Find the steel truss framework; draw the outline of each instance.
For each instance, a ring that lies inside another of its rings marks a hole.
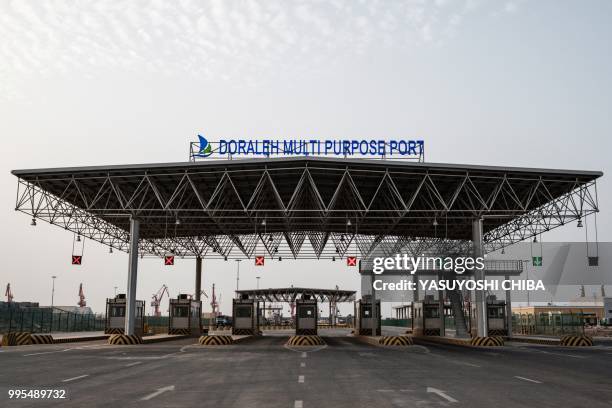
[[[19,178],[15,209],[121,251],[128,251],[130,216],[141,220],[139,251],[144,255],[161,256],[170,254],[185,257],[249,258],[256,256],[303,258],[332,258],[353,255],[366,259],[376,253],[392,254],[400,252],[460,254],[470,250],[471,228],[473,219],[482,218],[486,252],[501,248],[587,216],[598,211],[596,180],[602,172],[529,169],[388,161],[312,158],[274,159],[31,170],[12,171]]]
[[[236,291],[238,298],[246,295],[248,299],[254,299],[269,302],[286,302],[291,303],[296,301],[296,299],[303,298],[304,295],[308,295],[312,298],[320,302],[354,302],[356,291],[333,289],[292,288],[280,288],[278,289],[267,289],[245,290]]]

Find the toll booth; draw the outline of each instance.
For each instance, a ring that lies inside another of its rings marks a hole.
[[[259,326],[259,319],[260,313],[259,302],[254,299],[249,299],[248,296],[243,296],[238,299],[233,299],[233,308],[232,331],[232,335],[260,335]]]
[[[440,316],[440,307],[439,302],[432,299],[427,299],[423,301],[412,302],[412,312],[413,316],[412,321],[412,331],[414,335],[441,336],[442,320],[443,316]]]
[[[502,300],[497,300],[495,296],[489,296],[487,300],[487,308],[488,336],[504,336],[508,335],[506,313],[506,302]]]
[[[296,300],[296,335],[317,335],[317,326],[318,312],[316,299],[310,299],[310,297],[305,295],[305,298],[299,299]]]
[[[376,329],[374,332],[374,321],[372,307],[372,300],[371,296],[367,295],[362,297],[362,299],[355,302],[355,334],[362,335],[381,336],[381,309],[380,300],[376,300],[377,319],[376,320]]]
[[[202,305],[201,301],[193,300],[189,295],[183,294],[179,294],[177,298],[169,300],[169,323],[168,334],[174,334],[194,336],[200,336],[202,333],[201,313]]]
[[[106,307],[105,334],[124,334],[126,310],[126,294],[119,294],[112,298],[106,298]],[[136,308],[134,330],[137,335],[142,336],[144,332],[144,314],[145,302],[143,301],[136,300]]]
[[[508,329],[506,315],[506,302],[503,300],[498,300],[494,294],[487,297],[486,311],[487,309],[487,322],[488,336],[504,336],[508,335]],[[477,336],[476,303],[471,303],[470,324],[470,332],[472,336]]]

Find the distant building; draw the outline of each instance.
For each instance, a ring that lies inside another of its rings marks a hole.
[[[605,316],[603,303],[589,302],[575,302],[574,304],[556,305],[552,304],[546,305],[536,305],[528,306],[512,307],[513,314],[534,315],[548,314],[549,315],[577,315],[585,324],[592,325],[597,325]]]
[[[612,324],[612,297],[607,297],[605,298],[604,299],[604,314],[606,321],[607,324]]]
[[[8,309],[9,307],[18,309],[27,308],[38,308],[40,303],[36,302],[8,302],[0,301],[0,309]]]
[[[54,306],[54,313],[67,312],[68,312],[76,314],[93,314],[93,312],[91,308],[87,306],[88,307],[70,306]]]

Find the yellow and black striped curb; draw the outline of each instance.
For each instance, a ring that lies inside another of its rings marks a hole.
[[[560,340],[560,345],[563,346],[579,347],[588,346],[593,346],[593,341],[591,337],[582,335],[578,336],[572,335],[565,335]]]
[[[130,345],[143,344],[143,338],[137,335],[114,334],[109,337],[108,342],[109,344],[118,345]]]
[[[287,330],[292,329],[295,327],[291,325],[273,325],[267,326],[269,325],[265,326],[261,326],[261,329],[264,330]]]
[[[489,336],[485,337],[473,337],[470,341],[471,346],[485,347],[495,347],[504,345],[504,341],[503,337],[499,336]]]
[[[70,337],[54,338],[53,343],[55,344],[70,343],[88,341],[92,341],[107,340],[109,337],[109,335],[99,335],[97,336],[92,336],[74,337]]]
[[[255,336],[260,334],[260,331],[255,329],[242,329],[235,328],[232,332],[233,335],[246,335]]]
[[[210,326],[211,330],[218,331],[230,330],[233,328],[230,326]]]
[[[30,334],[31,344],[54,344],[54,340],[52,336],[48,334]]]
[[[325,343],[321,337],[317,335],[296,335],[290,337],[286,345],[295,346],[313,346],[324,345]]]
[[[438,328],[434,328],[436,329],[424,329],[423,331],[423,335],[428,336],[440,336],[440,329]]]
[[[199,345],[229,345],[234,342],[232,337],[228,335],[208,335],[199,337]]]
[[[379,336],[381,335],[381,331],[379,330],[377,330],[376,334],[372,334],[372,329],[366,328],[360,328],[359,331],[358,335],[363,336],[370,336],[374,335]]]
[[[124,329],[122,328],[106,328],[104,332],[106,334],[124,334]]]
[[[31,344],[31,334],[28,332],[11,332],[3,335],[2,340],[2,346],[12,346],[27,345]]]
[[[508,341],[515,342],[519,342],[535,344],[550,345],[560,345],[560,341],[557,339],[538,338],[528,337],[524,338],[519,336],[514,336],[512,337],[506,337],[507,342]]]
[[[379,339],[379,344],[387,346],[408,346],[413,344],[413,341],[411,337],[405,336],[384,336]]]
[[[435,343],[456,345],[466,347],[487,347],[490,345],[480,344],[474,344],[479,342],[475,341],[474,338],[459,338],[436,336],[412,336],[413,340],[415,344],[421,344],[426,345],[429,343]],[[501,344],[494,344],[502,346],[504,345],[502,337],[496,337],[493,341],[497,343],[501,342]],[[493,337],[483,337],[486,339],[490,339]]]
[[[488,332],[488,336],[505,336],[507,335],[507,331],[504,329],[489,329]]]
[[[173,335],[191,335],[191,329],[187,328],[172,328],[168,330],[168,334]]]
[[[316,336],[317,334],[317,329],[296,329],[296,335],[299,336]]]

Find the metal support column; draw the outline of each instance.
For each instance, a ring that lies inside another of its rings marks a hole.
[[[505,302],[506,300],[506,311],[505,309],[507,325],[506,323],[507,329],[507,335],[510,336],[512,335],[512,316],[511,295],[511,290],[506,290],[506,294],[505,292],[506,297]],[[505,280],[510,280],[510,276],[505,276]]]
[[[444,291],[439,289],[438,294],[439,309],[440,323],[440,336],[444,337],[445,335],[445,317],[444,296]],[[438,276],[438,281],[442,280],[444,278],[443,277],[440,273]]]
[[[475,290],[476,318],[477,332],[477,336],[482,337],[486,337],[488,333],[486,307],[486,298],[484,290]],[[474,251],[474,258],[484,257],[484,253],[482,219],[479,218],[472,221],[472,239]],[[475,280],[484,280],[485,276],[484,270],[475,269],[474,276]]]
[[[371,285],[372,307],[371,306],[372,314],[372,331],[371,335],[374,336],[378,335],[377,334],[378,323],[378,314],[376,296],[376,291],[373,285],[375,280],[375,276],[372,272],[371,276],[371,280],[370,285]]]
[[[195,287],[195,300],[200,302],[201,298],[201,287],[202,265],[202,258],[198,256],[197,258],[196,256],[196,266]]]
[[[138,254],[139,232],[139,222],[136,218],[131,217],[130,222],[129,260],[127,290],[126,309],[124,334],[131,335],[135,334],[136,306],[137,271],[138,267]]]

